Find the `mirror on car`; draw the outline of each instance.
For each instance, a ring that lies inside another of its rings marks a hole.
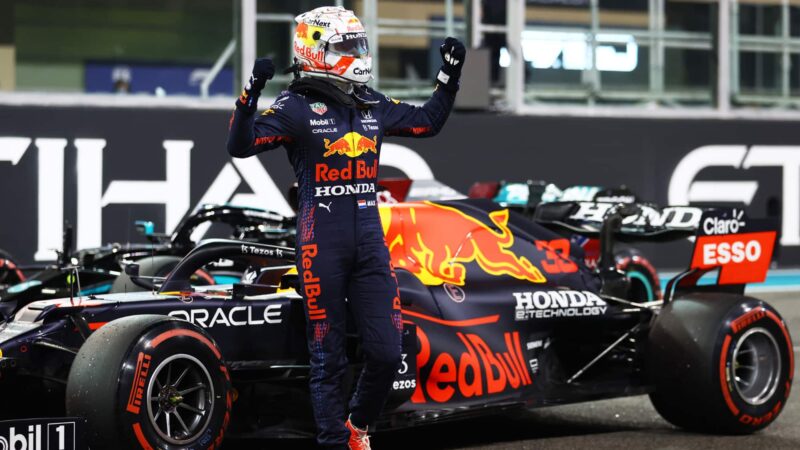
[[[152,221],[137,220],[135,223],[135,227],[138,233],[144,236],[150,236],[154,234],[154,224]]]
[[[129,263],[131,264],[126,264],[124,267],[124,271],[127,275],[131,277],[131,278],[140,276],[139,275],[139,268],[140,268],[139,264],[133,263]]]

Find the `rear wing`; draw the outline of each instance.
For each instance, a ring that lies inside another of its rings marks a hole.
[[[712,285],[717,291],[721,285],[732,291],[743,291],[745,284],[764,282],[771,262],[777,236],[777,227],[773,220],[748,218],[741,208],[702,208],[683,206],[660,208],[650,204],[628,204],[597,202],[557,202],[541,204],[534,211],[534,220],[542,225],[601,240],[601,252],[610,253],[615,241],[632,242],[661,242],[684,238],[694,239],[694,247],[688,269],[671,280],[664,295],[666,300],[679,289],[706,289],[697,283],[703,275],[717,270],[717,277]],[[609,221],[613,216],[618,221],[612,225]]]
[[[666,241],[691,237],[697,233],[704,210],[700,208],[684,206],[675,206],[662,208],[646,203],[632,203],[625,206],[629,211],[622,220],[621,226],[615,233],[615,239],[622,242],[641,241]],[[620,203],[600,202],[582,202],[556,202],[539,204],[534,211],[533,220],[547,227],[558,228],[588,237],[599,238],[602,225],[612,211],[620,207]]]
[[[776,224],[771,220],[748,218],[742,209],[733,209],[714,209],[704,211],[697,232],[689,269],[670,280],[665,291],[665,302],[674,296],[676,292],[703,289],[697,284],[701,277],[713,271],[717,271],[715,283],[711,285],[718,290],[721,285],[735,292],[743,292],[745,284],[764,282],[771,263],[777,237]]]

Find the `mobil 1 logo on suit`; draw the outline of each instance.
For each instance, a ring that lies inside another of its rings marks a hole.
[[[84,450],[88,448],[84,440],[85,420],[81,418],[46,418],[44,419],[28,419],[22,420],[0,421],[0,450]]]

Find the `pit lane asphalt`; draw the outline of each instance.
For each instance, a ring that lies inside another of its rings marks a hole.
[[[511,449],[552,449],[556,450],[597,449],[749,449],[800,449],[800,391],[799,380],[800,364],[795,365],[795,383],[787,405],[778,419],[765,430],[749,436],[711,436],[681,431],[660,418],[652,406],[647,396],[634,397],[545,408],[512,415],[502,415],[375,434],[371,440],[375,450],[480,449],[490,450]],[[796,355],[800,354],[800,293],[783,293],[753,294],[776,307],[788,324],[794,342]],[[316,448],[311,440],[273,440],[251,441],[232,440],[226,443],[225,449],[303,450]]]

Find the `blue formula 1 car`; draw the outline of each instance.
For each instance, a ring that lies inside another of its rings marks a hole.
[[[718,433],[752,433],[769,425],[779,416],[791,389],[793,366],[792,342],[780,314],[763,300],[743,295],[744,285],[766,276],[776,232],[737,211],[578,201],[554,202],[539,206],[531,219],[485,199],[399,203],[380,208],[386,239],[399,282],[404,324],[403,358],[377,430],[462,418],[516,408],[531,408],[648,393],[657,410],[670,422],[688,429]],[[151,288],[143,292],[95,295],[30,302],[0,326],[0,411],[7,419],[45,413],[87,418],[90,448],[217,448],[227,436],[306,436],[314,433],[307,388],[309,370],[303,298],[296,292],[295,249],[249,242],[220,240],[203,242],[187,254],[165,278],[141,275],[134,264],[126,267],[128,277]],[[616,242],[666,241],[694,236],[696,245],[689,268],[671,281],[660,300],[640,299],[628,276],[616,268],[614,249]],[[229,285],[194,287],[191,278],[197,270],[221,258],[248,267],[240,281]],[[582,249],[565,237],[576,234],[600,240],[600,254],[595,267],[587,267]],[[358,330],[349,330],[349,385],[361,364]],[[715,272],[715,284],[697,285],[698,278]]]

